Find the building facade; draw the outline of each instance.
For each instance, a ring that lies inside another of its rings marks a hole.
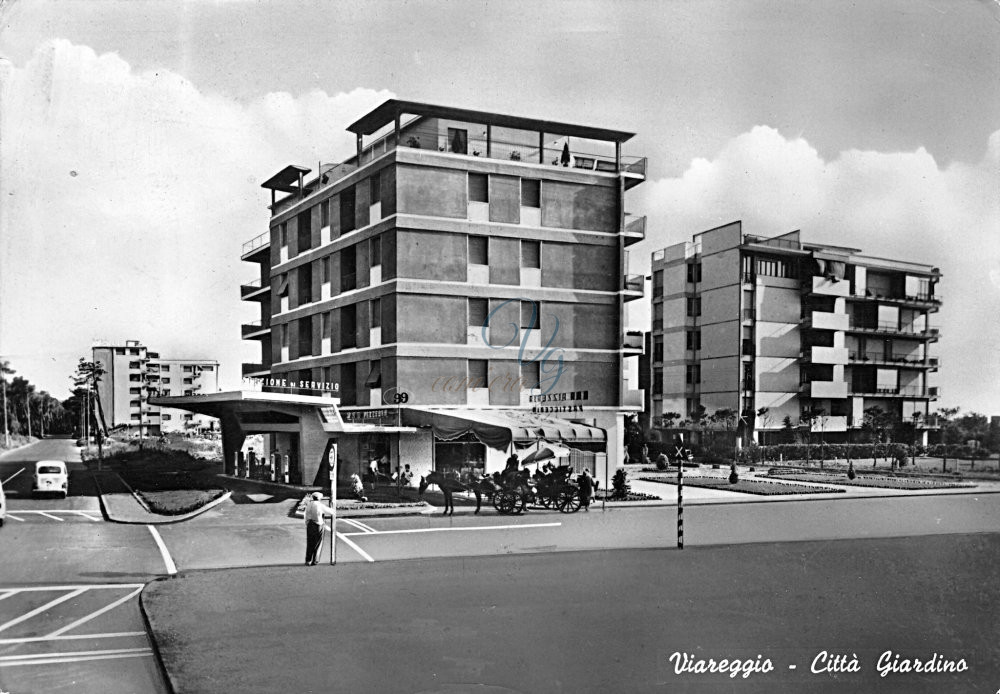
[[[127,340],[124,345],[96,346],[92,348],[93,361],[100,362],[105,372],[100,385],[100,398],[107,426],[112,429],[123,430],[130,434],[157,435],[162,433],[218,430],[218,422],[212,418],[180,409],[159,406],[149,403],[150,398],[160,396],[180,396],[213,393],[218,391],[219,362],[213,360],[167,359],[136,340]]]
[[[899,421],[915,424],[926,444],[927,429],[935,425],[930,411],[939,389],[931,383],[940,361],[931,353],[940,333],[931,321],[941,304],[939,269],[928,265],[866,256],[857,249],[803,242],[798,231],[768,239],[745,234],[739,221],[694,235],[693,240],[655,252],[652,259],[651,425],[666,429],[701,412],[732,411],[736,416],[732,423],[742,442],[771,443],[784,428],[812,432],[829,442],[849,440],[850,432],[863,426],[866,409],[877,407]]]
[[[335,398],[342,421],[357,432],[334,435],[341,477],[367,467],[368,460],[385,456],[384,472],[406,463],[414,470],[497,470],[509,454],[533,441],[560,439],[591,463],[616,465],[621,459],[624,413],[641,409],[641,394],[624,380],[624,358],[642,353],[641,337],[623,330],[624,303],[643,297],[643,277],[629,274],[626,247],[644,238],[645,218],[626,214],[625,192],[645,179],[645,159],[625,159],[620,146],[633,135],[619,131],[390,99],[349,127],[357,140],[357,154],[345,162],[321,166],[317,172],[289,165],[262,185],[271,192],[269,231],[244,244],[242,259],[257,266],[257,275],[240,289],[243,300],[259,304],[259,319],[243,325],[243,337],[261,343],[261,362],[244,365],[245,384],[269,392]],[[266,438],[265,453],[290,455],[294,476],[308,482],[321,475],[327,454],[315,446],[303,451],[303,436],[273,430]],[[506,443],[483,432],[506,421],[512,434]]]

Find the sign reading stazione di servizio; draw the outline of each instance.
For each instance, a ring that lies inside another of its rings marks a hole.
[[[332,392],[337,393],[340,389],[339,383],[307,380],[291,380],[283,378],[271,377],[262,378],[252,377],[248,377],[242,379],[244,385],[247,390],[259,390],[264,387],[296,389],[299,390],[310,390],[318,392]]]

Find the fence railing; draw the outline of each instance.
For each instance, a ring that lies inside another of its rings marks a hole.
[[[270,230],[253,238],[242,245],[242,251],[241,255],[245,255],[250,252],[257,249],[270,244]]]

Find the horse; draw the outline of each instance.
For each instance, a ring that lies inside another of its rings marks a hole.
[[[444,515],[454,515],[453,495],[454,491],[471,491],[476,495],[477,504],[475,514],[480,512],[483,493],[491,494],[494,486],[486,480],[476,480],[468,484],[464,484],[438,471],[432,471],[426,477],[421,476],[417,494],[422,496],[429,485],[434,484],[440,488],[444,496],[445,504]]]

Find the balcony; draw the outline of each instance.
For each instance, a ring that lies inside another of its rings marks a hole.
[[[623,336],[622,349],[626,355],[641,355],[644,351],[644,337],[642,331],[626,331]]]
[[[845,313],[837,313],[818,311],[812,311],[805,321],[806,326],[814,329],[823,330],[846,331],[850,325],[850,317]]]
[[[269,369],[260,363],[242,363],[242,377],[257,376],[266,376],[270,374]]]
[[[848,394],[848,383],[840,381],[812,381],[804,384],[804,390],[808,391],[810,397],[814,399],[839,399],[846,398]]]
[[[247,340],[251,339],[262,340],[270,334],[271,329],[269,325],[263,325],[259,320],[241,324],[241,332],[242,338]]]
[[[818,346],[811,346],[806,355],[809,362],[816,364],[847,365],[849,358],[848,348]]]
[[[741,351],[743,356],[753,356],[755,353],[755,349],[754,340],[746,338],[743,338],[741,345]]]
[[[850,391],[851,395],[857,395],[874,397],[926,398],[935,400],[938,396],[938,387],[927,388],[919,386],[900,386],[869,384],[852,384]]]
[[[755,391],[755,379],[742,379],[740,386],[741,390],[745,393],[750,393]]]
[[[755,309],[750,308],[742,309],[742,320],[745,322],[753,321],[756,317],[756,313]]]
[[[865,300],[911,307],[936,310],[942,304],[942,297],[939,293],[929,294],[903,295],[890,295],[884,294],[867,289],[863,295],[858,294],[850,297],[853,300]]]
[[[645,239],[646,225],[647,216],[635,216],[626,214],[624,230],[624,244],[628,246],[641,241]]]
[[[628,389],[623,391],[623,399],[622,406],[632,408],[642,408],[644,405],[644,397],[645,391],[641,389]]]
[[[246,301],[266,302],[269,298],[270,288],[270,283],[266,286],[262,286],[261,280],[258,278],[240,285],[241,300]]]
[[[644,275],[628,275],[623,278],[623,289],[625,296],[625,301],[630,301],[643,298],[644,294]]]
[[[805,288],[808,293],[825,296],[846,297],[850,296],[850,282],[842,279],[838,280],[829,279],[821,276],[813,276],[805,279]]]
[[[875,351],[857,352],[851,351],[848,358],[852,364],[873,365],[886,365],[910,368],[938,370],[940,360],[938,357],[924,358],[900,355],[899,356],[887,355],[882,352]]]
[[[872,334],[897,335],[910,336],[933,340],[937,340],[939,336],[939,328],[934,328],[918,329],[911,325],[902,326],[895,322],[882,322],[867,324],[857,324],[852,322],[847,331],[854,332]]]
[[[250,262],[269,262],[270,230],[250,240],[242,245],[241,259]]]

